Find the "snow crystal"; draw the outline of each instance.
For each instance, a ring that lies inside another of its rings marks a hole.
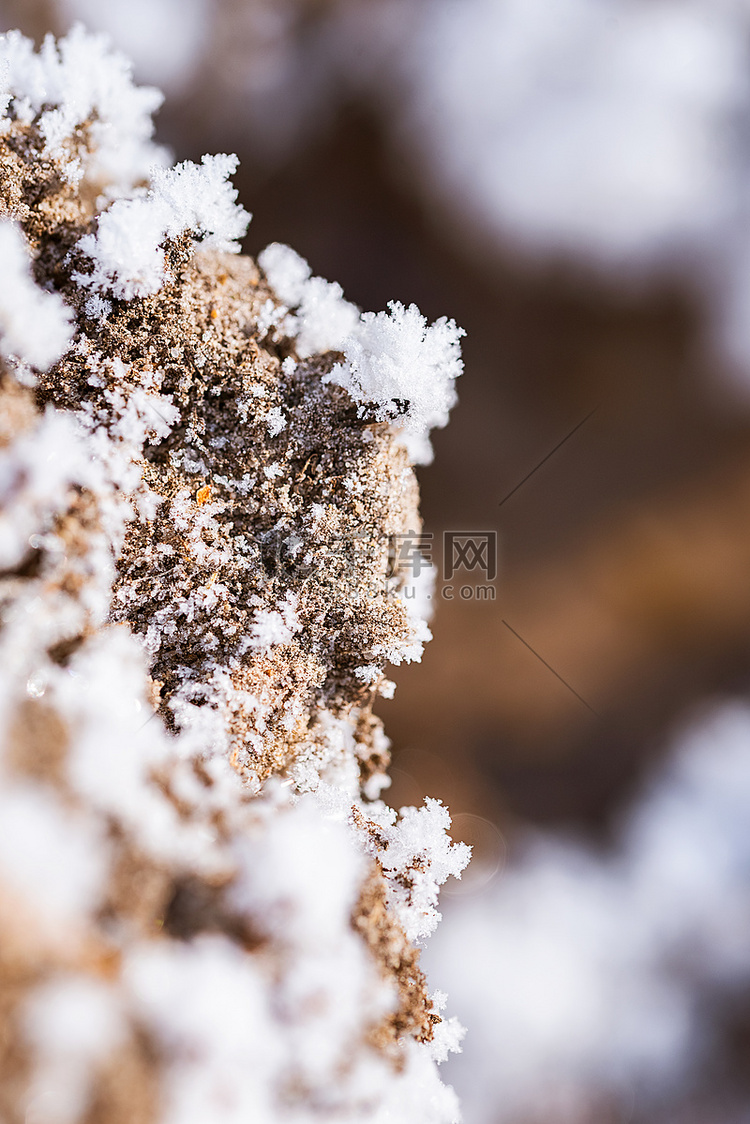
[[[258,648],[269,648],[274,645],[287,643],[293,638],[293,633],[280,613],[274,610],[263,610],[255,614],[252,630],[252,646]]]
[[[287,420],[281,408],[277,406],[268,411],[264,419],[271,437],[277,436],[287,425]]]
[[[165,160],[164,152],[149,142],[153,132],[152,114],[163,101],[157,89],[133,87],[130,65],[123,56],[111,50],[106,36],[90,34],[78,25],[56,43],[52,36],[46,37],[40,51],[35,54],[33,42],[14,30],[0,38],[0,91],[9,101],[8,112],[36,120],[48,154],[61,159],[69,179],[75,181],[85,175],[95,183],[105,183],[112,192],[128,190],[145,175],[148,166]],[[84,124],[90,133],[90,152],[73,138],[78,128]]]
[[[236,202],[237,192],[227,179],[239,164],[235,155],[203,156],[200,166],[188,161],[168,169],[153,168],[149,191],[134,198],[117,200],[99,217],[96,234],[85,235],[77,244],[78,250],[93,262],[91,274],[75,274],[74,279],[84,286],[96,288],[125,300],[158,292],[167,277],[164,244],[186,232],[205,248],[235,252],[240,250],[236,240],[244,235],[251,216]]]
[[[17,359],[41,370],[47,370],[66,350],[72,337],[71,315],[60,296],[40,290],[33,281],[28,247],[19,226],[9,220],[0,220],[0,351],[8,360]]]
[[[382,673],[381,668],[377,665],[363,665],[355,669],[355,675],[365,683],[370,684],[377,682]]]
[[[105,321],[112,311],[112,303],[97,294],[93,294],[87,298],[85,305],[85,315],[91,319]]]
[[[283,330],[295,339],[298,354],[303,358],[327,350],[344,352],[344,362],[336,364],[325,380],[345,387],[358,404],[373,403],[381,407],[381,417],[391,419],[404,439],[414,463],[427,463],[433,458],[428,436],[430,429],[444,426],[456,398],[454,380],[461,374],[460,339],[464,332],[444,316],[430,326],[414,304],[407,308],[398,302],[390,302],[388,312],[360,314],[358,308],[345,300],[340,286],[312,276],[308,263],[289,247],[275,242],[260,253],[258,260],[275,292],[294,313],[283,320]]]
[[[303,299],[306,284],[312,274],[309,264],[289,246],[273,242],[258,255],[258,262],[279,299],[290,308],[297,307]]]
[[[439,800],[427,798],[422,808],[406,807],[401,809],[397,821],[393,812],[384,806],[369,808],[367,814],[377,822],[386,846],[377,856],[388,880],[395,908],[408,939],[414,942],[422,941],[434,931],[441,917],[436,908],[440,886],[451,876],[459,879],[471,856],[471,848],[463,843],[454,844],[448,835],[451,819],[449,812]]]
[[[255,613],[250,640],[250,647],[261,649],[266,649],[278,644],[288,643],[293,639],[293,634],[302,628],[296,612],[297,599],[295,595],[290,592],[280,604],[278,609],[264,609]]]
[[[450,1053],[461,1053],[461,1044],[466,1034],[466,1030],[455,1017],[448,1019],[443,1018],[439,1024],[434,1028],[433,1038],[429,1046],[429,1052],[434,1061],[440,1064],[447,1060]],[[443,1012],[447,1006],[448,998],[445,992],[435,991],[430,995],[430,999],[436,1012]]]
[[[304,259],[288,246],[274,242],[259,254],[258,261],[275,293],[294,313],[283,320],[284,332],[295,338],[297,353],[303,358],[323,352],[340,350],[349,334],[355,329],[359,316],[357,307],[344,299],[340,284],[311,276],[311,268]]]
[[[381,406],[383,415],[397,419],[396,426],[403,434],[413,460],[417,463],[428,463],[432,456],[428,438],[429,429],[445,426],[450,410],[457,400],[454,382],[463,369],[460,353],[460,338],[464,333],[454,322],[443,317],[430,326],[414,304],[407,307],[395,301],[389,303],[389,312],[363,314],[356,329],[343,343],[344,361],[333,368],[326,380],[345,387],[357,403],[376,403]]]

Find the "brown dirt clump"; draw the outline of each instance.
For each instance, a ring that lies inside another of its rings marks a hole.
[[[296,1057],[295,1034],[337,1034],[331,1073],[406,1072],[405,1049],[429,1044],[439,1018],[427,996],[426,982],[370,843],[376,828],[358,809],[375,806],[389,762],[389,744],[371,708],[388,664],[413,657],[422,637],[401,595],[409,575],[394,562],[393,537],[420,531],[417,482],[406,450],[381,411],[369,410],[327,378],[343,354],[298,348],[289,310],[252,259],[200,246],[201,230],[190,227],[159,242],[165,276],[157,293],[122,300],[92,292],[92,261],[76,245],[95,231],[107,201],[90,163],[95,114],[50,155],[38,121],[12,115],[0,141],[0,214],[23,229],[36,283],[64,298],[74,335],[64,355],[45,371],[11,357],[0,364],[0,452],[14,459],[0,513],[9,528],[8,567],[0,573],[0,648],[8,662],[8,705],[0,714],[0,810],[22,808],[14,825],[25,866],[0,849],[0,1116],[20,1124],[41,1075],[66,1062],[67,1035],[47,1040],[28,1022],[38,1001],[52,1024],[73,994],[113,1035],[101,1052],[79,1027],[80,1124],[146,1124],[159,1118],[180,1074],[224,1048],[225,1010],[217,1016],[213,1036],[202,1040],[204,1010],[186,1030],[173,1007],[193,999],[190,979],[214,1016],[214,981],[236,980],[251,992],[289,1061],[269,1096],[314,1106],[313,1120],[347,1115],[350,1092]],[[361,993],[351,1030],[337,1023],[341,971]],[[153,989],[177,980],[172,998],[152,1007]],[[317,914],[319,900],[338,917],[338,930]],[[216,1065],[236,1066],[235,1042]]]

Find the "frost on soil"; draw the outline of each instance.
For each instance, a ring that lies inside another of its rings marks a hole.
[[[376,693],[392,694],[384,664],[418,658],[430,631],[400,594],[409,575],[389,567],[389,537],[420,529],[412,456],[427,457],[429,427],[445,423],[460,369],[459,330],[445,319],[430,327],[414,307],[365,316],[286,247],[269,247],[258,265],[235,252],[248,220],[229,181],[235,158],[222,155],[170,168],[150,137],[158,93],[132,87],[128,65],[78,28],[38,52],[17,33],[0,39],[0,626],[0,1008],[9,1033],[0,1037],[0,1116],[5,1120],[170,1122],[455,1121],[456,1099],[434,1065],[460,1044],[461,1029],[440,1015],[445,997],[429,998],[416,944],[436,927],[438,886],[468,861],[468,848],[450,843],[448,812],[437,801],[396,814],[378,798],[387,785],[388,741],[371,708]]]

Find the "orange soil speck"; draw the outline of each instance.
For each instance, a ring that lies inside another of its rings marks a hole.
[[[199,489],[196,494],[196,500],[199,505],[202,505],[210,499],[211,495],[211,490],[210,485],[207,484]]]

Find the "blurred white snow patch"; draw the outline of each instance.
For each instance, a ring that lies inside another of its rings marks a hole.
[[[73,734],[67,766],[67,779],[74,792],[91,808],[130,829],[146,851],[175,859],[185,845],[185,836],[174,808],[163,798],[152,778],[152,770],[169,756],[169,744],[160,722],[148,722],[154,713],[145,698],[146,670],[142,649],[127,628],[115,627],[90,640],[73,656],[68,674],[55,673],[56,696]]]
[[[169,1058],[162,1086],[165,1124],[203,1124],[208,1120],[221,1124],[250,1120],[265,1124],[275,1119],[271,1101],[280,1077],[284,1040],[281,1031],[275,1028],[271,989],[254,961],[223,936],[202,936],[192,943],[165,941],[163,945],[142,946],[129,955],[125,968],[125,979],[139,1016]]]
[[[418,151],[425,175],[448,206],[483,233],[533,249],[569,251],[605,262],[650,260],[718,229],[735,203],[738,152],[732,130],[733,118],[746,107],[749,87],[743,34],[747,13],[730,4],[710,4],[703,0],[611,0],[564,0],[552,6],[544,0],[433,0],[422,7],[423,18],[401,61],[409,108],[404,141]]]
[[[675,757],[630,817],[624,835],[633,891],[633,905],[643,922],[660,942],[685,951],[700,964],[700,973],[717,984],[750,978],[750,946],[744,937],[750,924],[750,835],[747,828],[750,805],[750,708],[738,703],[716,710],[687,732]]]
[[[71,416],[48,407],[33,429],[22,433],[13,444],[0,452],[0,567],[9,568],[19,563],[29,549],[29,538],[36,531],[49,531],[55,516],[65,506],[71,485],[95,486],[96,472],[85,444],[82,429]]]
[[[532,261],[567,261],[571,266],[596,269],[600,279],[626,288],[672,276],[696,292],[707,311],[710,333],[725,370],[746,391],[750,370],[750,219],[750,167],[745,139],[750,112],[750,7],[741,0],[536,0],[383,0],[383,4],[350,5],[331,25],[331,49],[351,86],[375,105],[394,144],[395,160],[406,164],[436,208],[441,228],[460,241],[463,250],[490,260],[510,251]]]
[[[64,926],[83,926],[88,916],[100,902],[109,874],[109,847],[104,826],[95,816],[68,809],[49,787],[30,782],[4,783],[0,789],[0,879],[20,896],[25,896],[36,912],[40,923],[46,931],[52,932]]]
[[[73,334],[70,312],[58,294],[45,292],[36,285],[32,277],[30,251],[20,227],[14,222],[2,218],[0,222],[0,351],[7,360],[16,360],[45,371],[67,350]]]
[[[283,967],[281,975],[272,963],[260,968],[267,981],[276,980],[270,1031],[278,1035],[280,1049],[289,1054],[298,1077],[333,1114],[341,1098],[378,1103],[388,1095],[387,1064],[367,1050],[358,1057],[350,1053],[363,1025],[375,1025],[396,1006],[392,984],[384,979],[351,922],[368,864],[348,824],[336,813],[336,803],[348,806],[346,796],[331,789],[332,807],[310,795],[285,805],[283,786],[277,788],[275,803],[259,837],[235,845],[238,876],[227,897],[233,908],[248,918],[261,938],[270,938],[269,948]],[[348,1075],[341,1067],[345,1057],[352,1063]]]
[[[427,965],[449,988],[454,1009],[472,1030],[462,1060],[449,1065],[448,1076],[455,1082],[471,1124],[545,1117],[575,1119],[588,1114],[604,1095],[626,1112],[633,1097],[666,1101],[707,1060],[723,1003],[750,981],[750,838],[746,829],[750,796],[750,707],[738,704],[721,708],[691,730],[624,824],[619,850],[608,858],[551,836],[534,840],[522,859],[498,880],[472,896],[453,900],[427,952]]]
[[[341,939],[355,905],[365,871],[365,859],[352,844],[346,826],[323,814],[314,797],[309,795],[301,798],[293,809],[279,808],[268,824],[259,845],[254,845],[246,858],[240,857],[242,873],[232,891],[232,900],[239,909],[251,908],[261,916],[267,932],[283,943],[315,946],[321,949]]]
[[[106,33],[112,40],[133,62],[139,78],[156,83],[170,93],[177,93],[186,87],[194,76],[205,50],[214,10],[213,0],[130,0],[126,6],[119,0],[59,0],[63,16],[71,23],[80,20],[87,26]]]
[[[85,1116],[96,1067],[120,1044],[124,1034],[124,1022],[119,1003],[111,988],[88,977],[71,975],[53,978],[37,987],[26,1001],[23,1013],[25,1035],[37,1052],[36,1068],[31,1083],[26,1118],[30,1124],[73,1124]]]

